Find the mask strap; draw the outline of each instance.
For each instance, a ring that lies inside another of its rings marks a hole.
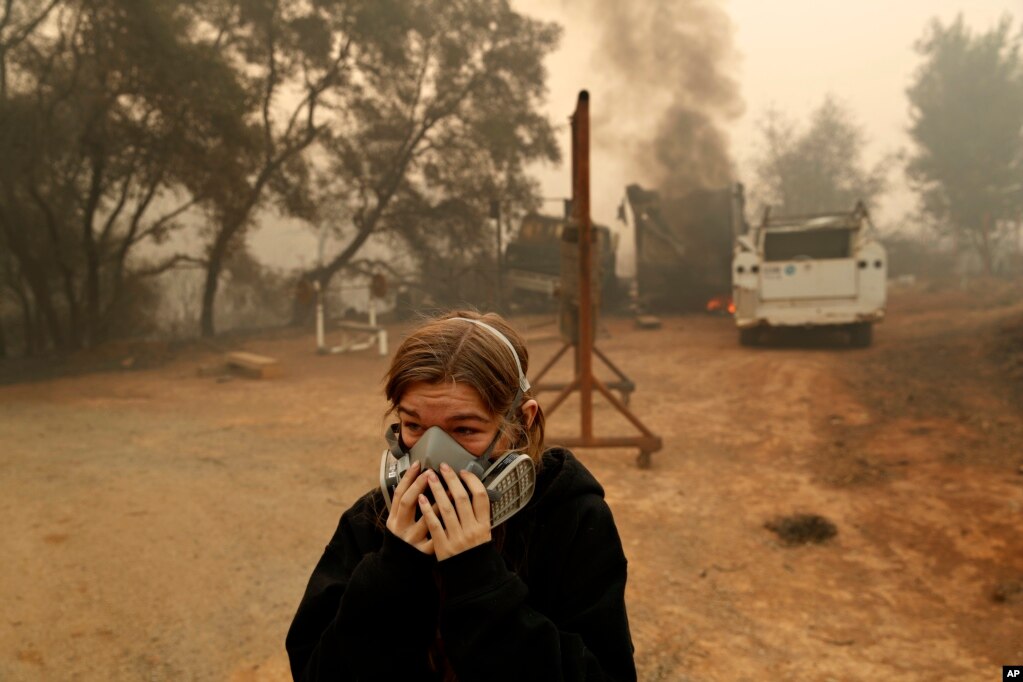
[[[513,345],[504,334],[494,327],[481,321],[468,318],[458,317],[448,319],[466,321],[486,329],[499,339],[510,351],[515,362],[518,373],[518,381],[520,396],[530,389],[530,385],[523,372],[521,364],[517,353]]]
[[[385,437],[389,450],[395,458],[400,459],[407,454],[405,451],[404,445],[401,440],[400,431],[400,423],[394,423],[388,427],[385,433]]]
[[[476,325],[487,330],[499,339],[509,350],[515,362],[518,374],[518,389],[517,394],[509,413],[509,418],[513,419],[525,393],[530,389],[530,384],[524,374],[518,354],[509,339],[500,331],[491,325],[478,320],[461,317],[448,318],[451,319],[465,321]],[[501,433],[500,429],[481,457],[489,459]]]

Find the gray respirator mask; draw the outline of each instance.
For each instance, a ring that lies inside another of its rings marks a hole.
[[[468,471],[480,479],[487,491],[491,506],[491,527],[496,527],[526,506],[534,492],[536,477],[535,465],[527,454],[513,450],[491,459],[500,431],[484,453],[477,457],[464,448],[439,426],[433,426],[427,429],[411,448],[406,448],[402,442],[399,424],[392,424],[385,435],[388,446],[382,455],[380,465],[380,487],[388,510],[390,510],[395,489],[403,476],[416,461],[421,465],[421,471],[432,469],[438,472],[441,464],[446,463],[456,471]],[[488,330],[502,340],[511,351],[519,371],[519,393],[512,407],[513,414],[519,409],[522,396],[530,387],[523,374],[517,353],[504,335],[490,325],[465,318],[451,318],[472,323]]]

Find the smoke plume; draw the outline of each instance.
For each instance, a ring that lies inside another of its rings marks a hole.
[[[659,188],[666,197],[678,196],[696,189],[721,187],[733,179],[734,172],[724,126],[742,114],[743,104],[733,72],[736,62],[730,19],[714,0],[564,0],[572,10],[589,9],[599,34],[593,68],[609,80],[614,100],[593,121],[594,133],[606,141],[613,141],[632,163],[638,181]]]

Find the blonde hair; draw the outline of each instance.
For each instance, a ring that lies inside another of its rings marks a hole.
[[[490,330],[471,321],[479,321],[497,330],[510,342],[524,374],[528,371],[528,353],[521,337],[502,317],[494,313],[482,314],[472,311],[452,311],[423,323],[404,340],[396,352],[386,376],[385,394],[391,405],[389,413],[394,412],[408,387],[418,382],[433,383],[452,381],[470,386],[477,391],[489,412],[502,418],[500,428],[513,447],[527,453],[539,467],[544,445],[544,416],[539,407],[531,425],[525,426],[520,405],[533,397],[531,390],[521,391],[518,366],[507,345]]]

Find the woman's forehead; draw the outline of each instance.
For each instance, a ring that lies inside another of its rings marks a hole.
[[[448,418],[454,415],[474,415],[488,419],[493,417],[477,390],[469,384],[451,381],[433,383],[417,382],[409,385],[398,404],[399,411],[416,415],[423,419],[428,414],[434,417]]]

